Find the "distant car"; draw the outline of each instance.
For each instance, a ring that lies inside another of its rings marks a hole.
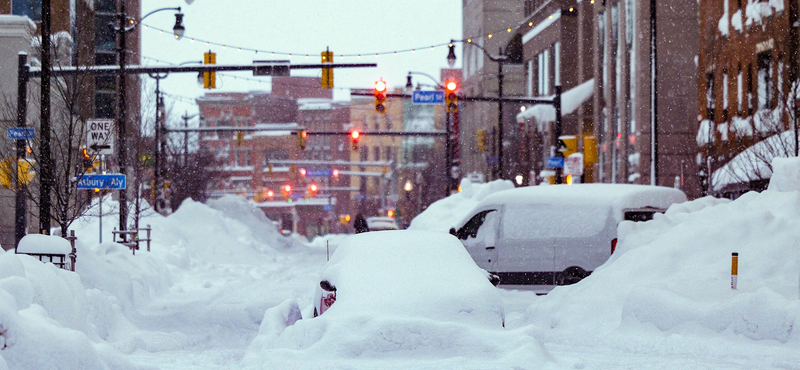
[[[395,219],[391,217],[370,217],[366,219],[369,231],[399,230],[399,227]]]
[[[478,267],[456,237],[440,232],[403,230],[378,233],[364,233],[350,236],[338,247],[325,267],[315,293],[313,316],[359,314],[383,317],[407,317],[431,319],[439,321],[468,323],[491,327],[504,327],[504,313],[501,298],[495,285],[500,279]]]
[[[566,285],[578,282],[606,261],[616,248],[618,224],[623,221],[646,221],[652,219],[655,213],[664,212],[670,205],[687,201],[683,191],[667,187],[623,184],[577,184],[524,187],[497,192],[485,198],[458,224],[449,231],[459,239],[479,266],[499,276],[503,285],[538,285],[547,291],[556,285]]]

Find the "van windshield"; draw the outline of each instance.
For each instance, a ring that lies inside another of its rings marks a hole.
[[[610,215],[610,210],[603,207],[569,204],[571,205],[526,205],[508,206],[505,211],[502,222],[502,236],[507,239],[526,239],[572,237],[584,237],[593,236],[602,232]]]

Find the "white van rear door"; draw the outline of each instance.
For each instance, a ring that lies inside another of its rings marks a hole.
[[[504,272],[500,279],[506,284],[550,284],[553,276],[554,254],[554,237],[559,220],[555,219],[553,213],[554,206],[548,205],[537,205],[509,204],[503,211],[500,233],[498,264],[498,272]]]

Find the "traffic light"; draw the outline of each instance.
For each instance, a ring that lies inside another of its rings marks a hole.
[[[304,168],[300,168],[298,172],[299,172],[300,176],[305,177],[307,173],[306,169]]]
[[[30,160],[23,159],[19,159],[17,168],[18,178],[21,184],[26,185],[30,184],[34,177],[36,173],[33,168],[34,161]]]
[[[570,135],[559,136],[558,145],[558,151],[562,153],[563,157],[567,157],[572,154],[577,152],[577,137]]]
[[[332,89],[334,86],[333,72],[333,68],[322,68],[321,83],[321,87],[327,89]],[[333,63],[333,52],[327,50],[321,53],[321,63]]]
[[[445,94],[446,110],[449,113],[454,113],[458,112],[458,101],[457,90],[458,86],[456,82],[451,80],[447,82],[445,86],[446,90]]]
[[[244,131],[237,131],[236,134],[236,145],[239,146],[243,145],[244,141]]]
[[[352,150],[357,151],[358,149],[358,142],[360,135],[360,133],[356,130],[352,130],[350,134],[351,142],[352,146]]]
[[[81,149],[82,155],[81,162],[84,172],[91,173],[93,166],[93,161],[91,157],[88,153],[86,148],[82,148],[84,149]]]
[[[297,133],[297,136],[298,146],[301,150],[305,150],[306,146],[306,143],[308,134],[306,130],[302,130]]]
[[[485,152],[486,150],[487,138],[487,131],[484,129],[479,129],[481,130],[476,130],[476,150],[480,152]]]
[[[309,185],[308,191],[309,197],[313,198],[314,197],[315,197],[318,190],[319,189],[317,185],[312,183],[313,184]]]
[[[203,89],[216,89],[216,77],[215,72],[203,72]],[[216,64],[216,53],[210,52],[204,53],[204,57],[203,64]]]
[[[394,217],[395,215],[395,210],[393,209],[389,209],[387,212],[387,216],[390,217]]]
[[[596,137],[592,136],[585,136],[583,139],[584,163],[587,164],[595,163],[598,161],[597,146],[597,141]]]
[[[291,186],[288,184],[285,185],[281,187],[282,197],[285,199],[289,199],[289,198],[291,194]]]
[[[332,172],[332,176],[335,178],[338,178],[339,177],[339,173],[338,169],[334,169]]]
[[[266,193],[266,198],[271,201],[274,197],[274,191],[270,189],[268,189]]]
[[[386,101],[386,92],[387,88],[386,83],[382,80],[378,80],[380,81],[376,81],[374,89],[375,103],[375,111],[379,113],[385,113],[386,109],[385,103]]]

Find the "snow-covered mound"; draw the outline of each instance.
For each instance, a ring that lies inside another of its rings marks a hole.
[[[760,193],[751,192],[732,202],[708,197],[672,206],[666,213],[644,223],[622,222],[619,227],[619,243],[616,251],[606,263],[577,285],[555,288],[548,296],[536,301],[526,312],[528,321],[562,339],[586,338],[589,332],[593,338],[613,337],[610,333],[635,333],[637,328],[656,328],[659,332],[674,333],[701,332],[759,340],[773,340],[779,343],[800,341],[800,334],[793,328],[800,325],[800,302],[798,298],[798,278],[800,271],[800,194],[794,186],[790,191],[781,192],[770,190]],[[774,179],[797,178],[800,165],[778,165]],[[738,290],[731,289],[731,255],[738,252]]]
[[[340,245],[320,277],[336,286],[336,300],[328,310],[318,317],[299,320],[300,310],[296,302],[288,301],[266,312],[259,333],[246,354],[243,364],[257,368],[311,367],[315,364],[335,362],[350,367],[369,360],[365,367],[380,368],[407,368],[411,366],[432,365],[448,359],[448,366],[484,368],[491,363],[492,367],[537,366],[551,360],[546,350],[527,332],[530,328],[506,331],[502,328],[503,310],[499,293],[454,236],[437,232],[404,230],[372,232],[351,236]]]
[[[462,191],[451,195],[445,198],[432,203],[428,208],[412,220],[409,229],[438,231],[447,232],[460,221],[482,200],[487,196],[500,191],[514,188],[513,182],[506,180],[497,180],[486,183],[473,183],[467,179],[462,179],[460,184]]]

